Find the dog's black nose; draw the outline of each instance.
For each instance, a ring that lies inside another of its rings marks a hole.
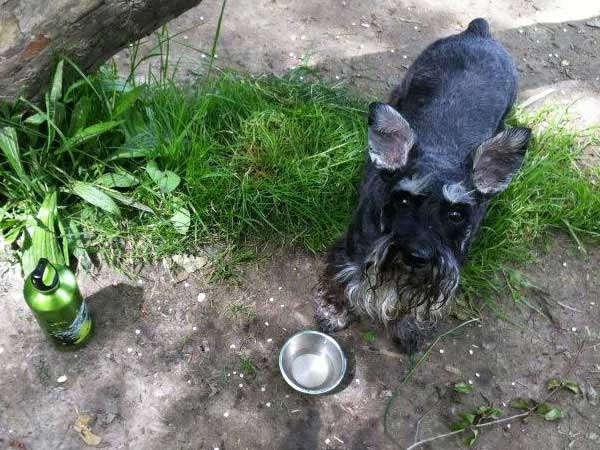
[[[411,267],[416,268],[422,268],[427,266],[430,262],[432,258],[432,254],[430,250],[426,248],[411,248],[413,249],[408,249],[403,253],[403,257],[404,263]]]

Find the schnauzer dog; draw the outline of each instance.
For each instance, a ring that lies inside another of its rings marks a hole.
[[[522,164],[531,132],[528,128],[504,128],[504,121],[515,101],[517,93],[517,72],[511,56],[490,34],[488,23],[483,19],[474,19],[462,33],[436,41],[418,57],[392,95],[390,104],[374,103],[369,106],[368,131],[368,149],[360,191],[359,203],[347,233],[329,250],[316,301],[316,318],[323,331],[332,332],[345,328],[351,320],[352,313],[366,315],[383,323],[391,336],[405,352],[414,353],[434,333],[436,323],[443,315],[459,283],[460,271],[491,198],[505,189]]]

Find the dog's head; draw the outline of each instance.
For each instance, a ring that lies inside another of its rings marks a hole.
[[[377,204],[380,235],[368,260],[381,274],[392,274],[399,283],[398,289],[404,289],[404,297],[415,306],[427,302],[429,307],[446,302],[458,284],[459,270],[466,256],[471,241],[483,217],[489,199],[506,188],[522,164],[531,130],[524,128],[508,129],[481,143],[477,143],[464,161],[451,160],[455,155],[439,151],[428,153],[428,148],[420,148],[418,137],[400,113],[388,104],[374,103],[369,108],[368,152],[375,177],[381,177],[372,195],[372,203]]]

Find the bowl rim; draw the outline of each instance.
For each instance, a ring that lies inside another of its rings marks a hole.
[[[287,340],[281,349],[279,355],[279,366],[280,372],[285,380],[291,387],[300,392],[311,395],[321,395],[330,392],[339,386],[346,373],[347,367],[347,359],[339,343],[332,337],[322,332],[314,330],[304,330],[296,333]],[[287,348],[294,339],[304,334],[314,334],[323,337],[333,344],[341,357],[341,369],[340,374],[333,384],[326,388],[320,389],[312,389],[306,388],[296,383],[286,372],[283,367],[283,356]]]

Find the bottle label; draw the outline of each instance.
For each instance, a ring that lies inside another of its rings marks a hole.
[[[66,329],[50,331],[50,335],[62,343],[67,345],[70,344],[77,344],[87,337],[91,328],[91,317],[85,301],[82,301],[80,308],[77,315],[71,324]]]

